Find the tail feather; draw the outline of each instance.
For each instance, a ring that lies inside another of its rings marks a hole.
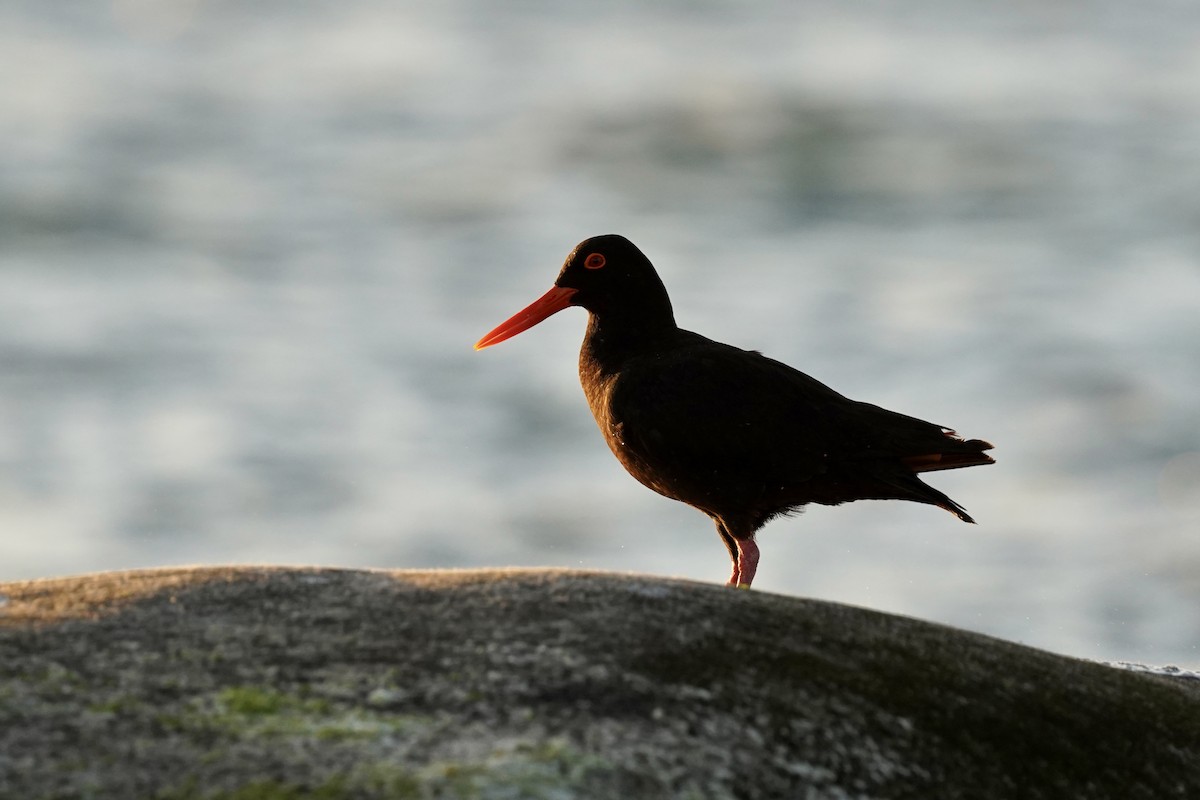
[[[920,455],[904,457],[900,461],[913,472],[896,484],[904,485],[915,495],[917,500],[943,508],[965,522],[973,524],[976,522],[963,507],[943,493],[926,484],[916,476],[920,473],[995,463],[993,458],[984,452],[994,448],[989,442],[980,439],[962,440],[952,430],[944,429],[945,440],[937,451]]]
[[[875,488],[862,495],[882,499],[897,499],[929,504],[942,508],[968,523],[976,523],[967,510],[943,493],[926,484],[917,476],[921,473],[996,463],[985,451],[993,449],[993,444],[981,439],[963,439],[953,430],[940,425],[900,414],[867,404],[857,403],[853,407],[875,430],[885,432],[882,444],[875,452]]]
[[[934,452],[904,457],[900,460],[915,473],[943,470],[995,463],[994,459],[983,451],[993,449],[993,445],[983,440],[975,439],[964,441],[956,437],[953,431],[946,430],[944,448]]]
[[[964,522],[972,524],[976,522],[966,509],[944,493],[924,483],[915,473],[882,477],[883,482],[894,488],[902,490],[902,494],[896,496],[896,499],[902,499],[937,506],[953,514]]]

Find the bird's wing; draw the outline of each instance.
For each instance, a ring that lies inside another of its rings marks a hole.
[[[758,354],[704,340],[700,346],[679,348],[634,360],[623,369],[614,389],[610,407],[622,443],[650,464],[665,464],[697,474],[738,475],[750,480],[795,482],[805,480],[825,471],[832,448],[845,445],[846,431],[839,429],[854,403],[823,384],[783,364]]]
[[[614,421],[621,423],[626,441],[650,457],[712,469],[738,469],[744,474],[772,480],[801,481],[843,464],[900,466],[918,472],[992,462],[982,451],[991,445],[977,440],[962,441],[944,426],[850,399],[796,369],[752,351],[741,350],[696,336],[697,344],[637,359],[623,370],[613,397]]]

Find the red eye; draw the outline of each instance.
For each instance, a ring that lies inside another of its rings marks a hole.
[[[606,261],[605,256],[597,252],[595,252],[588,255],[584,261],[585,268],[590,269],[599,269],[605,266]]]

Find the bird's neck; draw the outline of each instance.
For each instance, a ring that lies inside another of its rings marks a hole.
[[[643,309],[631,314],[619,314],[603,310],[591,311],[581,354],[581,360],[590,361],[603,370],[616,370],[628,358],[661,348],[662,342],[679,334],[668,300],[664,309]]]

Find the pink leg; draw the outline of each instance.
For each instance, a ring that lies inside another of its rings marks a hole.
[[[735,559],[731,576],[727,585],[739,587],[750,588],[752,582],[755,575],[759,559],[759,548],[753,539],[734,539],[737,550],[737,555]]]

